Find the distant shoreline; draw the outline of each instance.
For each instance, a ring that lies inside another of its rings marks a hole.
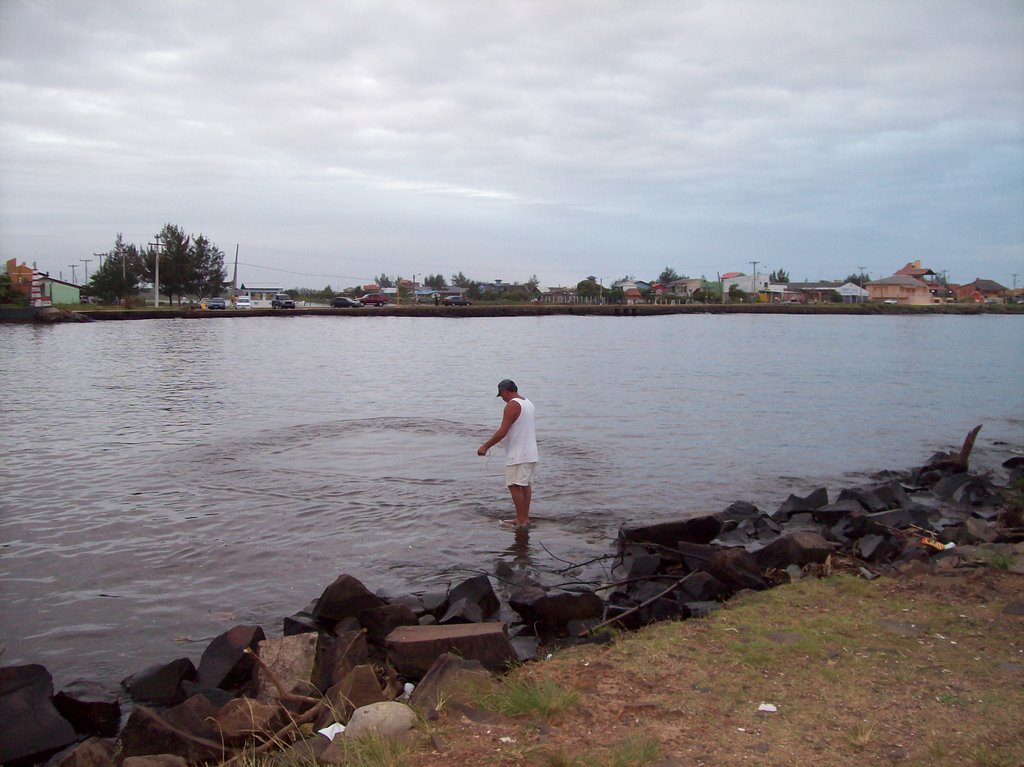
[[[253,317],[327,316],[350,317],[493,317],[570,316],[601,316],[634,317],[686,314],[758,314],[884,316],[889,315],[911,316],[932,315],[1024,315],[1024,305],[1000,304],[993,305],[947,304],[923,306],[868,304],[646,304],[629,305],[591,304],[484,304],[461,307],[451,307],[417,304],[354,309],[334,309],[326,307],[304,307],[291,310],[262,309],[213,311],[184,308],[148,309],[84,309],[71,311],[93,320],[190,319]],[[31,309],[0,310],[0,322],[32,322],[35,314]]]

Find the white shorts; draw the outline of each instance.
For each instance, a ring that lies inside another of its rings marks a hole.
[[[527,462],[529,463],[512,464],[506,466],[506,482],[507,486],[517,485],[520,486],[529,486],[536,466],[536,462]]]

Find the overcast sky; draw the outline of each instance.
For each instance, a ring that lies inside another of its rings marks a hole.
[[[654,279],[667,265],[688,276],[784,268],[793,279],[834,279],[863,269],[878,279],[916,259],[958,283],[980,277],[1024,285],[1024,4],[1020,0],[648,1],[555,0],[511,2],[464,0],[297,2],[154,0],[1,0],[0,22],[0,253],[70,279],[70,267],[111,248],[117,234],[144,245],[168,222],[209,237],[233,261],[238,245],[241,283],[338,288],[364,282],[381,273],[405,277],[462,272],[475,279],[574,284],[585,277]]]

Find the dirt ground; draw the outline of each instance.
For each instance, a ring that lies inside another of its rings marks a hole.
[[[812,578],[736,599],[707,619],[658,624],[606,644],[577,647],[512,672],[535,679],[550,679],[580,695],[576,704],[557,717],[503,717],[472,708],[443,709],[440,721],[427,725],[422,745],[408,763],[434,767],[493,765],[608,765],[711,766],[823,764],[1020,767],[1024,760],[1024,576],[990,567],[944,574],[865,580],[851,576]]]

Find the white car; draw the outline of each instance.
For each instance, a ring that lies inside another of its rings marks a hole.
[[[251,309],[252,307],[251,297],[247,295],[236,297],[235,302],[235,309],[240,310],[246,309]]]

